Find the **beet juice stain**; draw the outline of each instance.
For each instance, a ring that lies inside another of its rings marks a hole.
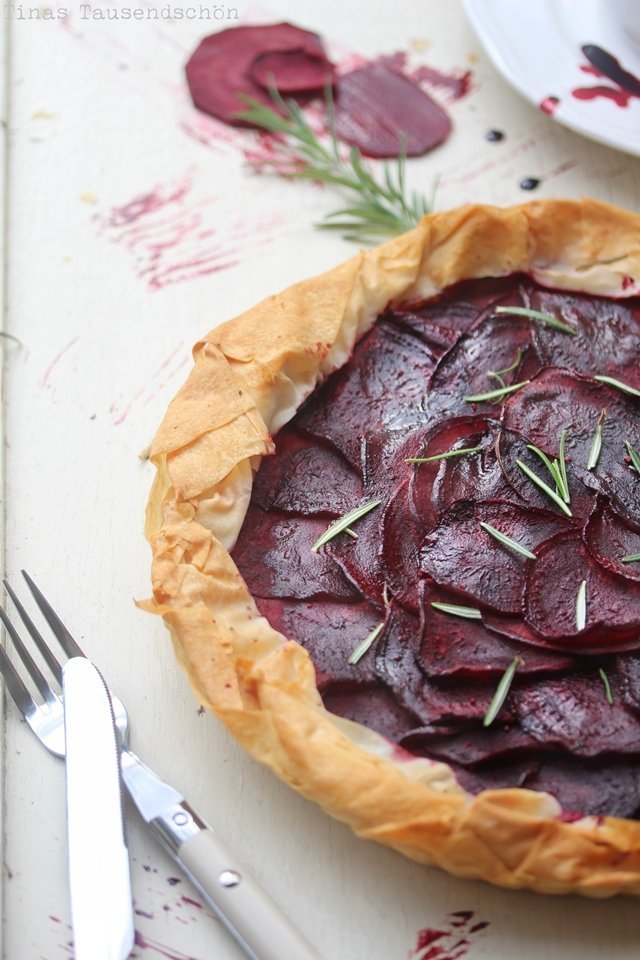
[[[588,72],[599,78],[605,78],[611,81],[615,86],[600,84],[590,87],[580,87],[572,90],[572,94],[576,99],[585,100],[591,100],[600,97],[611,100],[621,107],[627,107],[631,98],[640,98],[640,78],[625,69],[620,62],[611,53],[596,45],[589,44],[581,46],[582,51],[591,66],[581,68],[584,72]]]

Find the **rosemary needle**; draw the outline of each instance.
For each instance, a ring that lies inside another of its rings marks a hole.
[[[482,450],[481,445],[469,448],[461,448],[456,450],[452,450],[439,454],[428,457],[421,457],[405,458],[404,462],[414,464],[434,462],[478,452]]]
[[[636,473],[640,474],[640,455],[628,441],[625,441],[625,445],[627,449],[629,456],[631,460],[632,466]]]
[[[611,377],[603,375],[594,375],[594,379],[600,382],[611,386],[629,395],[636,397],[640,397],[640,391],[631,386]]]
[[[439,602],[431,602],[431,606],[437,610],[455,616],[467,619],[482,620],[481,610],[475,608]]]
[[[607,701],[610,706],[614,706],[614,700],[609,680],[606,673],[603,668],[599,668],[599,674],[604,686],[605,690],[605,696]]]
[[[593,470],[597,466],[602,448],[602,436],[606,415],[606,411],[604,408],[601,412],[591,446],[587,466],[587,470]]]
[[[317,552],[318,549],[342,532],[347,532],[353,523],[380,505],[381,501],[378,499],[364,504],[358,507],[334,521],[317,540],[311,548],[312,552]],[[353,531],[351,531],[351,536],[353,536]]]
[[[586,580],[582,580],[579,586],[576,601],[576,627],[578,631],[584,630],[586,625],[586,602],[587,598],[586,593],[586,589],[587,585]]]
[[[547,496],[551,498],[564,513],[569,517],[573,516],[571,511],[563,499],[559,496],[557,492],[553,490],[525,464],[520,459],[516,459],[516,463],[522,472],[544,492]],[[551,470],[553,476],[553,470]]]
[[[503,705],[507,697],[518,667],[525,663],[520,656],[516,656],[506,670],[498,685],[493,698],[483,720],[483,726],[488,727],[495,719]]]
[[[377,627],[374,628],[354,650],[348,659],[348,664],[356,664],[369,649],[375,641],[381,632],[384,626],[384,623],[380,623]]]
[[[640,553],[636,553],[625,556],[621,558],[620,562],[625,563],[637,562],[640,561]]]
[[[480,526],[495,539],[503,545],[529,559],[536,560],[536,556],[526,548],[488,523],[481,521]]]
[[[576,335],[576,330],[551,315],[535,310],[528,308],[505,306],[499,306],[495,308],[494,313],[499,314],[510,314],[527,317],[533,319],[567,334]]]
[[[531,381],[527,380],[515,384],[481,394],[464,396],[464,400],[468,402],[481,402],[499,399],[520,389],[529,383]]]
[[[239,114],[239,118],[255,126],[286,138],[281,144],[283,155],[271,164],[271,171],[293,179],[316,181],[338,187],[350,195],[350,204],[327,215],[317,226],[324,229],[342,230],[344,238],[358,242],[377,242],[380,237],[400,234],[416,226],[424,215],[430,212],[430,203],[425,196],[414,191],[409,194],[406,183],[406,152],[402,150],[393,164],[383,163],[381,178],[376,178],[370,165],[364,162],[358,148],[352,147],[345,156],[341,154],[336,136],[331,88],[327,87],[325,98],[329,143],[324,142],[311,128],[299,106],[293,99],[285,100],[273,86],[270,91],[274,104],[273,108],[249,97],[243,96],[248,108]],[[287,160],[286,170],[282,170],[281,161]]]

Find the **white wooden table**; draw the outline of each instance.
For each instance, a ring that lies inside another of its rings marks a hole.
[[[199,39],[217,27],[214,21],[93,20],[76,6],[63,21],[4,19],[6,164],[4,324],[23,346],[4,341],[4,559],[11,579],[27,566],[131,710],[133,744],[152,766],[176,783],[330,960],[403,960],[416,954],[418,931],[430,927],[450,930],[440,957],[578,960],[636,958],[640,915],[637,903],[620,900],[602,903],[507,893],[424,869],[383,848],[358,840],[249,759],[211,716],[202,714],[172,651],[162,623],[137,610],[132,600],[149,594],[149,550],[142,537],[143,511],[153,470],[141,456],[190,363],[190,345],[207,329],[289,283],[337,263],[353,251],[342,239],[313,229],[313,221],[336,205],[331,191],[253,176],[243,166],[243,151],[252,137],[220,127],[191,108],[182,66]],[[407,50],[415,63],[473,72],[473,91],[450,107],[456,130],[446,145],[410,165],[411,182],[427,192],[439,173],[438,208],[473,200],[507,204],[535,197],[592,195],[637,210],[640,202],[640,162],[572,134],[529,106],[505,85],[483,55],[455,0],[368,1],[236,0],[240,23],[289,20],[322,33],[336,59]],[[66,880],[63,766],[38,745],[10,703],[5,703],[3,751],[3,957],[7,960],[59,960],[72,956]],[[129,811],[139,959],[240,960],[239,951]],[[524,194],[518,183],[529,175],[543,180],[536,193]],[[484,140],[488,127],[507,132],[501,144]],[[456,911],[473,911],[473,917],[452,928]]]

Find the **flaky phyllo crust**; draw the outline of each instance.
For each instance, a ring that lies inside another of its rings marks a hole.
[[[460,280],[525,272],[545,286],[616,297],[640,294],[640,217],[595,201],[540,201],[507,209],[475,205],[426,217],[416,229],[372,250],[361,252],[331,271],[295,285],[212,330],[194,348],[194,370],[169,407],[150,452],[157,471],[148,506],[146,531],[153,550],[153,599],[144,606],[164,616],[180,658],[202,703],[219,717],[244,747],[285,781],[364,837],[378,840],[421,862],[438,865],[453,874],[550,893],[578,892],[599,898],[620,892],[640,895],[640,821],[590,817],[564,823],[558,802],[548,794],[516,788],[486,791],[474,797],[462,789],[447,764],[411,757],[374,732],[326,712],[316,686],[314,669],[306,650],[274,630],[260,614],[229,554],[241,527],[261,458],[274,450],[272,438],[318,384],[347,361],[356,342],[389,304],[405,306],[431,297]]]

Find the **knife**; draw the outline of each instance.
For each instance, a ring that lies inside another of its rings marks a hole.
[[[98,669],[85,657],[76,657],[69,660],[63,667],[63,693],[65,728],[69,875],[72,921],[74,936],[74,955],[77,960],[125,960],[133,949],[134,927],[128,852],[124,836],[120,772],[120,753],[109,692]]]

